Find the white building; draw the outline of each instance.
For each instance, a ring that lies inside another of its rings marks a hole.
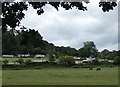
[[[96,59],[91,57],[90,58],[86,58],[87,61],[92,61]]]
[[[75,61],[75,64],[79,64],[84,62],[83,61]]]
[[[27,58],[30,57],[30,54],[18,54],[18,58],[19,57],[25,58],[23,57]]]
[[[103,62],[107,60],[104,59],[98,59],[99,62]]]
[[[92,60],[82,60],[83,63],[90,62]]]
[[[37,54],[36,53],[35,58],[41,58],[45,57],[45,55]]]
[[[9,58],[13,58],[15,56],[13,55],[2,55],[2,57]]]
[[[82,58],[79,57],[73,57],[73,58],[78,60]]]
[[[12,65],[17,64],[15,65],[20,65],[20,63],[16,62],[10,62],[6,64]]]
[[[113,63],[115,61],[113,60],[109,60],[107,61]]]
[[[114,61],[114,60],[102,59],[98,59],[99,62],[102,62],[107,61],[113,63]]]
[[[31,60],[34,62],[46,62],[46,60]]]

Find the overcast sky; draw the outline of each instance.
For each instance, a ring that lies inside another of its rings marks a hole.
[[[32,9],[32,7],[29,7],[29,10],[25,12],[26,16],[24,17],[26,18],[21,21],[21,24],[29,28],[38,30],[41,35],[42,35],[44,40],[46,40],[51,43],[52,43],[56,46],[69,46],[78,49],[82,47],[83,47],[83,42],[90,41],[94,41],[94,42],[96,46],[99,51],[104,50],[102,49],[117,50],[118,48],[118,8],[116,7],[112,10],[109,12],[104,13],[100,7],[99,8],[98,2],[99,0],[90,0],[90,3],[88,4],[87,5],[88,10],[87,11],[83,11],[75,9],[75,8],[71,10],[66,10],[63,8],[59,7],[59,11],[58,11],[53,7],[49,5],[47,5],[44,7],[44,11],[45,11],[42,15],[38,16],[36,13],[36,10]]]

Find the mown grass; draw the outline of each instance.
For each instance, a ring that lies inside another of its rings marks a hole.
[[[34,60],[48,60],[48,58],[46,57],[44,58],[21,58],[20,59],[24,59],[24,61],[29,60],[27,59]],[[19,58],[0,58],[3,62],[3,60],[9,60],[7,61],[12,62],[18,60]]]
[[[89,72],[88,68],[49,68],[34,70],[3,70],[3,75],[2,80],[3,85],[117,85],[118,83],[118,68],[116,67],[105,67],[100,71],[96,71],[95,69],[90,71]]]

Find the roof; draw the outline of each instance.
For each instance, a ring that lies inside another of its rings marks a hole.
[[[75,59],[82,59],[79,57],[72,57]]]

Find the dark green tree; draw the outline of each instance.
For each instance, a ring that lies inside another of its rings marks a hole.
[[[86,41],[88,42],[84,42],[84,46],[78,50],[78,52],[79,56],[84,57],[97,57],[98,55],[98,51],[93,41]]]
[[[15,55],[17,51],[16,45],[17,47],[17,41],[15,37],[15,35],[12,31],[11,29],[11,31],[7,31],[2,34],[2,50],[3,52],[1,53],[6,54],[14,54]]]
[[[104,50],[100,52],[100,57],[104,59],[106,59],[104,58],[110,54],[108,53],[110,53],[108,49],[104,49]]]
[[[51,63],[55,61],[55,57],[52,51],[51,53],[50,51],[49,56],[49,60]]]
[[[114,59],[114,64],[119,65],[120,65],[120,56],[116,56]]]
[[[60,47],[56,46],[55,49],[57,55],[60,56],[66,55],[71,56],[77,56],[77,50],[74,48],[68,47],[70,46],[66,47],[62,46]]]
[[[110,52],[109,53],[106,57],[105,55],[105,59],[115,60],[113,59],[119,55],[119,51],[112,51]]]

